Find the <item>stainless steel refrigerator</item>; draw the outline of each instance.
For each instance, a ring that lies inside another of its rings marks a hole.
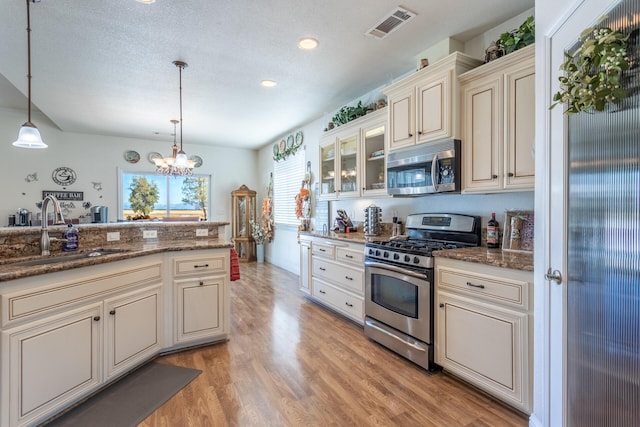
[[[568,233],[567,336],[567,420],[569,426],[592,427],[640,426],[640,95],[640,60],[637,29],[640,25],[640,0],[626,0],[617,5],[602,24],[631,35],[628,46],[632,68],[624,74],[623,84],[631,95],[617,106],[593,114],[581,113],[568,116],[569,164]]]

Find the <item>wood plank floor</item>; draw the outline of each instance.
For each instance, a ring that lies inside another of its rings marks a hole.
[[[306,299],[297,288],[298,276],[269,264],[241,264],[241,280],[231,283],[231,334],[228,342],[160,357],[159,362],[202,369],[203,373],[139,425],[143,427],[174,426],[366,426],[527,426],[525,417],[443,373],[431,374],[366,338],[361,327]]]

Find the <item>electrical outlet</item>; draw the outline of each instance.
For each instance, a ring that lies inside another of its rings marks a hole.
[[[196,237],[201,237],[208,236],[208,229],[196,229]]]
[[[143,230],[143,238],[147,239],[148,238],[157,238],[157,230]]]
[[[115,241],[119,241],[120,239],[120,232],[107,232],[106,238],[108,242]]]

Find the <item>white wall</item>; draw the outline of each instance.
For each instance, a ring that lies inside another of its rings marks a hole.
[[[109,207],[109,221],[117,220],[117,170],[153,172],[155,168],[146,158],[151,151],[169,155],[172,142],[168,137],[156,140],[146,140],[64,132],[53,126],[46,117],[32,113],[32,120],[37,126],[49,148],[42,150],[33,150],[13,147],[11,143],[16,139],[19,128],[26,120],[26,112],[0,109],[0,143],[2,158],[0,197],[0,226],[7,225],[9,214],[13,214],[20,208],[25,208],[33,212],[34,219],[37,211],[36,203],[42,200],[42,190],[63,190],[50,178],[54,169],[65,165],[77,173],[77,181],[67,190],[84,192],[84,201],[89,201],[93,205],[104,205]],[[195,172],[212,175],[210,221],[231,221],[231,192],[244,184],[253,189],[258,187],[257,152],[253,150],[195,145],[184,140],[184,148],[188,155],[199,155],[203,160],[203,165]],[[123,155],[126,150],[136,150],[142,158],[136,165],[125,161]],[[83,202],[74,202],[77,207],[73,209],[70,217],[74,218],[88,212],[81,206]],[[37,173],[38,181],[28,182],[24,179],[30,173]],[[102,191],[94,189],[92,182],[102,183]],[[230,237],[230,227],[227,227],[227,237]]]

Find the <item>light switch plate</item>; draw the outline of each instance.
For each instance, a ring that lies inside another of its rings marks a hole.
[[[157,230],[143,230],[143,238],[147,239],[148,238],[157,238]]]
[[[119,241],[120,239],[120,232],[107,232],[107,234],[106,238],[108,242],[115,241]]]
[[[204,228],[206,229],[196,229],[196,236],[199,237],[208,236],[208,229]]]

